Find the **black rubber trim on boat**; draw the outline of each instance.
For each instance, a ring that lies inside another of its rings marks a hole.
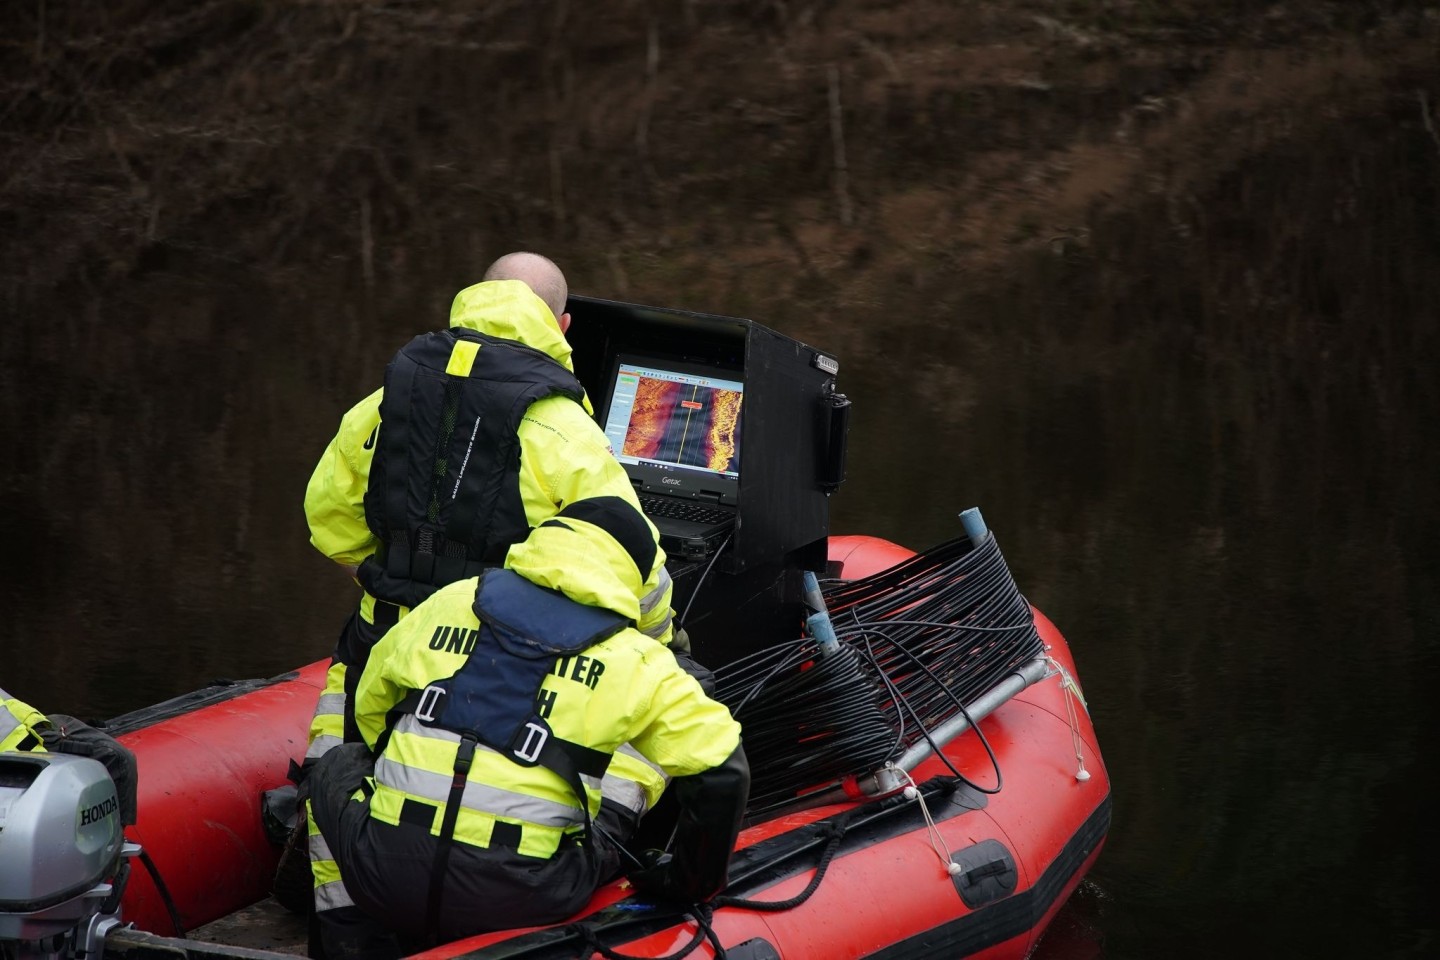
[[[1065,845],[1050,866],[1031,888],[865,956],[871,960],[945,960],[970,954],[998,945],[1032,930],[1059,897],[1064,888],[1103,840],[1108,831],[1111,817],[1111,799],[1108,795]]]
[[[728,896],[754,897],[787,878],[814,869],[816,856],[829,840],[828,824],[844,821],[847,829],[835,856],[836,860],[874,845],[926,827],[920,806],[897,794],[772,837],[737,852],[731,862]],[[628,898],[580,919],[623,952],[623,944],[684,923],[686,917],[677,911],[652,907],[637,898]],[[454,960],[570,960],[580,939],[567,925],[555,925],[457,956]],[[919,785],[936,823],[986,807],[987,797],[948,778],[938,777]]]
[[[824,847],[828,839],[827,826],[843,818],[837,817],[818,821],[760,842],[737,852],[732,856],[726,895],[750,898],[781,881],[815,868],[814,858],[806,855]],[[837,859],[924,827],[924,814],[916,804],[897,795],[857,808],[850,812],[845,834],[835,855]],[[933,819],[937,823],[986,807],[989,802],[985,795],[949,778],[936,778],[921,785]]]
[[[119,736],[184,714],[214,703],[227,701],[275,684],[296,679],[300,675],[298,670],[271,678],[243,680],[217,680],[209,686],[190,692],[160,703],[124,714],[103,722],[91,724],[111,736]]]
[[[780,954],[770,942],[762,938],[754,938],[725,949],[727,960],[783,960]]]
[[[102,947],[105,960],[298,960],[294,954],[236,946],[227,944],[156,935],[127,926],[114,929],[107,933]]]

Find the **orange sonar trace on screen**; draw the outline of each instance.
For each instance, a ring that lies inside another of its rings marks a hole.
[[[680,385],[641,376],[637,385],[633,408],[621,452],[626,455],[653,459],[664,437],[672,402],[667,402],[667,394],[677,393]]]
[[[736,433],[738,425],[742,396],[739,392],[726,390],[715,390],[712,399],[713,404],[709,435],[710,457],[709,464],[712,469],[719,470],[733,469],[732,465],[736,454]]]
[[[736,451],[741,393],[693,384],[684,384],[641,376],[639,380],[630,421],[621,451],[626,455],[724,471],[732,469]]]

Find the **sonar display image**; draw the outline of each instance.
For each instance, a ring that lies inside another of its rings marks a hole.
[[[738,471],[739,420],[742,395],[738,391],[681,383],[641,376],[636,387],[636,397],[621,452],[625,455],[724,472]]]

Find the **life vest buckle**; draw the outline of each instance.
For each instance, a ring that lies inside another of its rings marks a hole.
[[[435,723],[437,718],[437,708],[447,691],[439,686],[432,684],[424,689],[414,714],[419,721],[429,724]]]
[[[524,741],[517,747],[512,750],[513,756],[526,765],[532,765],[536,764],[541,753],[550,736],[550,732],[544,724],[531,719],[525,725]]]

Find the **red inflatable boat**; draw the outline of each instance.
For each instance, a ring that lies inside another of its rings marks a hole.
[[[855,672],[889,674],[865,708],[911,735],[899,737],[878,760],[857,758],[848,769],[815,767],[794,780],[764,780],[762,767],[769,727],[738,709],[756,776],[749,817],[732,860],[729,889],[709,907],[683,914],[641,902],[623,879],[602,889],[582,914],[554,926],[487,934],[435,948],[424,957],[516,958],[725,956],[732,960],[933,957],[1028,957],[1050,920],[1095,862],[1111,820],[1109,783],[1067,644],[1052,622],[1019,598],[1023,623],[934,623],[924,603],[956,584],[978,584],[988,573],[965,567],[968,545],[920,566],[912,551],[869,537],[832,537],[825,597],[840,648],[857,650]],[[261,793],[286,783],[291,760],[300,760],[326,664],[319,662],[278,678],[211,688],[115,721],[118,738],[139,757],[139,817],[125,837],[143,848],[154,869],[131,869],[119,917],[135,929],[111,929],[104,948],[112,954],[188,951],[239,957],[264,955],[252,949],[171,939],[268,897],[280,852],[262,822]],[[968,673],[976,663],[993,673],[982,689],[949,699],[921,694],[931,667],[947,657]],[[840,662],[810,644],[784,661],[767,662],[762,672],[800,685],[821,674],[816,665]],[[905,660],[880,650],[881,641],[899,644],[904,623],[925,631]],[[1024,636],[997,664],[991,637]],[[798,750],[829,735],[812,729],[798,737]],[[801,703],[808,694],[793,686],[783,699]],[[768,722],[782,738],[789,720]],[[731,683],[748,682],[738,668]]]

